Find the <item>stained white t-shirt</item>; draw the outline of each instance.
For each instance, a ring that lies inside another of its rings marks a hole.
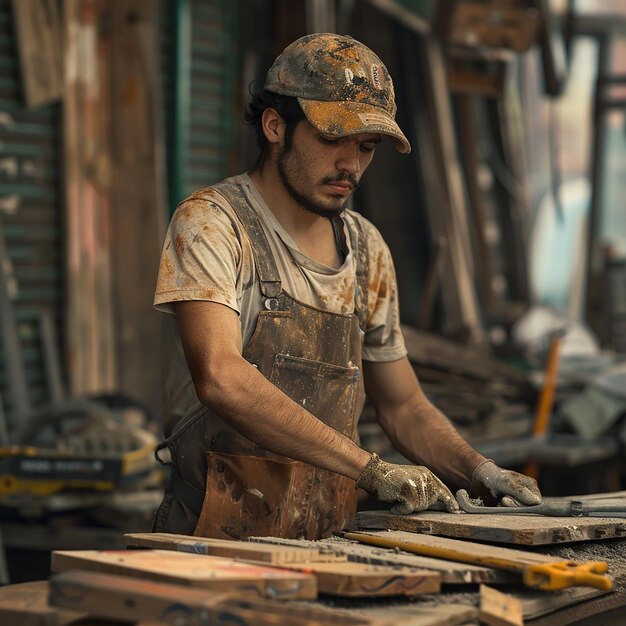
[[[261,293],[251,243],[243,226],[230,204],[216,189],[209,187],[195,192],[178,206],[171,220],[163,247],[154,302],[156,309],[174,314],[173,302],[193,300],[208,301],[228,306],[239,314],[244,347],[254,331],[258,313],[264,309],[265,298]],[[362,355],[364,360],[378,362],[395,361],[407,354],[400,328],[396,278],[390,251],[376,227],[356,212],[346,210],[342,215],[348,251],[341,268],[328,267],[304,255],[261,197],[249,176],[244,174],[227,180],[240,186],[249,204],[258,215],[278,268],[283,290],[296,300],[333,313],[350,314],[355,309],[356,257],[351,243],[358,239],[356,221],[360,221],[368,250],[368,308]],[[195,393],[189,370],[184,357],[180,335],[174,315],[165,315],[163,322],[163,384],[167,435],[168,426],[202,407]]]

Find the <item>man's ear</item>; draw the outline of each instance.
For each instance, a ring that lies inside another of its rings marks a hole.
[[[271,144],[276,144],[284,142],[285,123],[284,120],[275,109],[268,107],[263,111],[261,121],[264,134],[267,140]]]

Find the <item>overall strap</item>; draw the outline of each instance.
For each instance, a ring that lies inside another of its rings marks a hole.
[[[356,278],[355,301],[355,311],[359,320],[360,327],[363,332],[365,331],[369,313],[368,306],[368,284],[369,254],[364,229],[358,217],[353,220],[356,227],[357,237],[353,244],[356,257]]]
[[[282,290],[280,276],[269,243],[256,213],[250,206],[240,186],[233,183],[221,182],[213,186],[231,205],[239,218],[252,242],[252,247],[257,271],[259,275],[261,293],[267,298],[275,298],[279,296]]]

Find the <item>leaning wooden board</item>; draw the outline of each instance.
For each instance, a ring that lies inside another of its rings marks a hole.
[[[410,596],[428,593],[436,593],[440,591],[441,576],[436,572],[405,567],[390,567],[383,565],[348,563],[346,555],[340,555],[333,551],[310,548],[301,549],[275,544],[264,544],[241,541],[203,538],[192,536],[161,533],[140,533],[125,535],[125,540],[129,546],[147,547],[187,552],[215,554],[252,562],[271,560],[273,566],[311,573],[317,578],[318,592],[343,597],[362,597],[404,595]],[[308,556],[312,558],[308,563],[304,558]],[[323,557],[327,562],[316,562]]]
[[[75,569],[110,573],[174,583],[218,591],[235,591],[242,594],[277,599],[314,599],[317,595],[316,577],[309,574],[250,564],[225,558],[168,551],[155,550],[85,551],[53,551],[51,571],[59,572]]]
[[[425,534],[490,542],[526,545],[543,545],[604,539],[626,536],[626,519],[579,517],[551,517],[536,515],[458,514],[430,511],[407,515],[399,515],[384,510],[359,512],[356,517],[356,525],[359,530],[380,529],[399,530]]]

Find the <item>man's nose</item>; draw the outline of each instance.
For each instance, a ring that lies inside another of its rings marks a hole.
[[[360,173],[360,147],[358,143],[347,142],[342,148],[341,152],[337,161],[337,168],[341,171],[345,171],[353,175]]]

